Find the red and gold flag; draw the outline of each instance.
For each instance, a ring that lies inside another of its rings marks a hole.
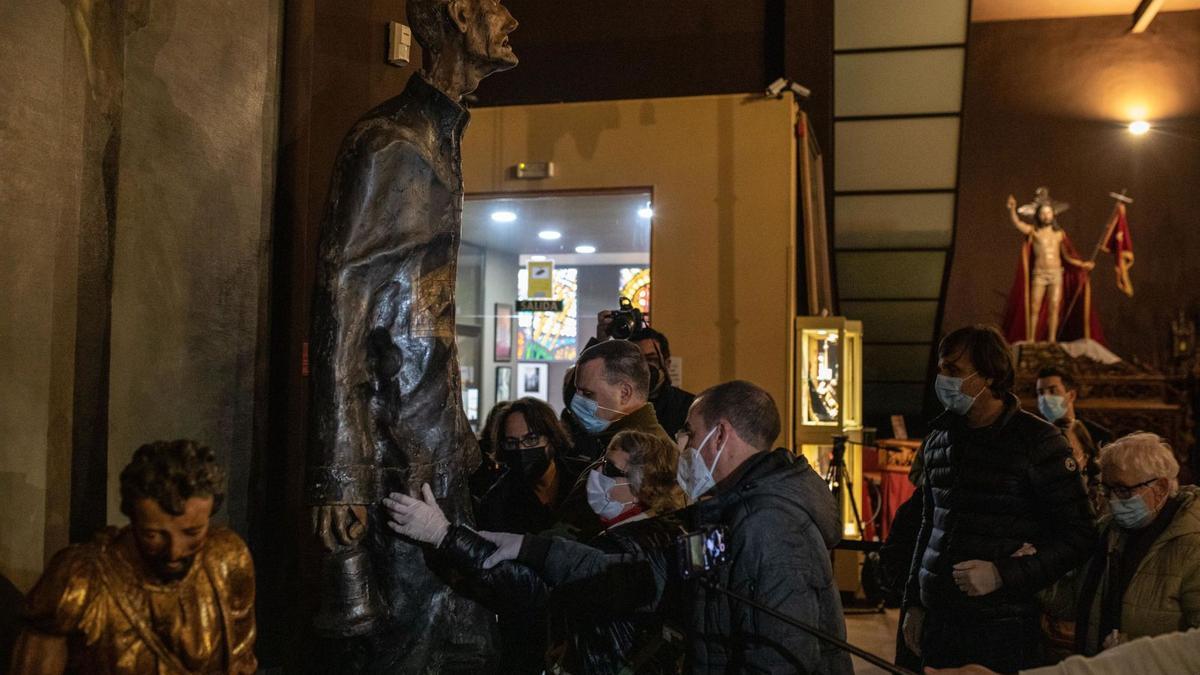
[[[1125,204],[1119,202],[1114,210],[1113,215],[1109,222],[1102,250],[1114,254],[1117,287],[1128,296],[1133,297],[1133,289],[1129,271],[1134,263],[1134,255],[1129,226],[1127,221]]]

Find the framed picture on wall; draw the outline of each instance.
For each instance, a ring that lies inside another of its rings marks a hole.
[[[496,366],[496,372],[495,395],[495,402],[498,403],[511,400],[511,386],[512,370],[511,366]]]
[[[530,396],[544,401],[548,400],[548,364],[540,363],[519,363],[517,374],[517,393],[518,397]]]
[[[513,314],[513,305],[496,303],[495,307],[494,361],[511,361],[514,329]]]

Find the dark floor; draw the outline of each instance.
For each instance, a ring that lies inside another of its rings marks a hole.
[[[891,661],[895,655],[895,641],[898,618],[898,610],[892,609],[882,613],[856,614],[851,611],[846,613],[847,640],[855,646]],[[878,674],[887,672],[858,658],[853,658],[854,672],[858,674]]]

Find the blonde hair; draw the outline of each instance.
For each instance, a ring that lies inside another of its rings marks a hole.
[[[1102,473],[1106,473],[1111,469],[1132,473],[1149,478],[1167,478],[1170,482],[1170,493],[1175,494],[1178,490],[1178,475],[1180,467],[1171,447],[1162,437],[1152,433],[1136,432],[1105,445],[1100,452],[1099,462]]]
[[[684,495],[676,480],[678,460],[678,450],[675,444],[655,435],[643,432],[628,430],[615,435],[609,445],[609,449],[621,450],[629,454],[627,473],[631,488],[640,502],[657,513],[668,513],[682,508],[685,504]]]

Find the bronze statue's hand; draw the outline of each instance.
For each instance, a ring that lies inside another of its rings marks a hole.
[[[1009,195],[1007,200],[1006,205],[1009,210],[1015,210],[1017,203],[1015,198],[1013,195]]]
[[[314,507],[312,513],[314,532],[327,550],[332,551],[342,546],[352,545],[367,533],[367,514],[365,505],[327,505]]]

